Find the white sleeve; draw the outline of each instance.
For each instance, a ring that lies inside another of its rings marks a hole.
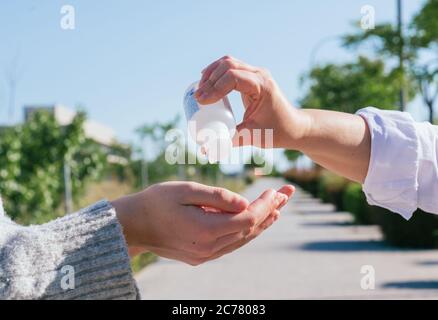
[[[367,176],[364,183],[363,188],[369,204],[379,206],[401,214],[404,218],[409,219],[417,208],[433,213],[438,214],[438,159],[437,148],[438,128],[426,122],[420,123],[414,121],[410,114],[403,112],[381,110],[371,107],[358,110],[357,114],[363,117],[367,123],[371,133],[371,156]]]

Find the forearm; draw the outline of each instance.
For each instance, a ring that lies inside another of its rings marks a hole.
[[[298,150],[309,156],[315,162],[328,169],[351,180],[363,183],[367,174],[370,159],[371,139],[368,127],[364,119],[361,116],[344,113],[324,110],[310,109],[297,110],[301,118],[305,118],[308,125],[302,136],[298,139],[291,139],[290,148]]]
[[[125,242],[120,225],[116,217],[115,211],[108,202],[103,201],[78,212],[39,226],[23,227],[15,224],[6,218],[0,218],[0,248],[2,252],[0,259],[0,299],[92,299],[137,298],[138,294],[131,270]]]

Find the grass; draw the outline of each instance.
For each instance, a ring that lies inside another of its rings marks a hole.
[[[137,273],[142,270],[148,265],[158,260],[158,258],[155,254],[148,252],[149,253],[144,253],[137,256],[131,260],[131,266],[133,273]]]
[[[90,183],[83,195],[75,206],[75,209],[82,208],[92,204],[102,199],[113,200],[133,192],[135,192],[134,188],[129,183],[125,182],[120,182],[116,180],[106,180],[102,181]]]
[[[89,185],[83,197],[82,196],[76,207],[84,207],[96,202],[102,199],[114,200],[125,195],[136,191],[131,185],[127,183],[123,183],[116,180],[105,180],[100,182],[96,182]],[[157,260],[157,256],[152,253],[145,253],[135,257],[131,261],[131,267],[134,273],[136,273]]]
[[[218,179],[198,179],[194,177],[194,178],[190,180],[203,184],[225,188],[231,191],[238,193],[242,192],[247,186],[247,184],[243,178],[239,178],[223,176],[224,177],[222,177]]]

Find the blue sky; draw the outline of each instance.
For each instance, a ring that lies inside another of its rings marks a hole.
[[[252,64],[269,68],[289,99],[294,102],[302,96],[299,85],[299,76],[309,68],[311,51],[324,38],[343,34],[352,30],[351,23],[361,18],[360,8],[366,4],[375,6],[377,22],[395,21],[395,0],[349,0],[265,1],[243,0],[199,1],[95,0],[18,0],[0,1],[0,121],[7,121],[8,92],[3,70],[17,57],[20,77],[18,82],[15,121],[21,120],[21,107],[26,104],[40,104],[61,103],[71,107],[84,105],[91,118],[112,127],[124,141],[134,140],[133,130],[145,122],[172,119],[177,112],[182,113],[182,96],[187,86],[200,77],[200,70],[212,61],[226,54],[230,54]],[[315,56],[317,62],[331,61],[344,62],[352,57],[341,48],[335,40],[322,45]],[[76,10],[76,29],[71,32],[60,29],[60,8],[66,4],[72,4]],[[405,0],[405,21],[421,7],[422,1]],[[242,118],[241,101],[236,94],[230,98],[238,119]]]

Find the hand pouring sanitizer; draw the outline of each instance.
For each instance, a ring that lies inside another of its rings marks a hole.
[[[206,154],[209,162],[214,163],[220,162],[225,160],[229,157],[232,147],[232,138],[236,131],[236,122],[227,96],[212,104],[204,105],[200,105],[194,96],[195,93],[198,88],[199,83],[195,81],[187,90],[184,96],[184,107],[186,118],[188,122],[189,131],[191,136],[202,149],[202,152]]]

